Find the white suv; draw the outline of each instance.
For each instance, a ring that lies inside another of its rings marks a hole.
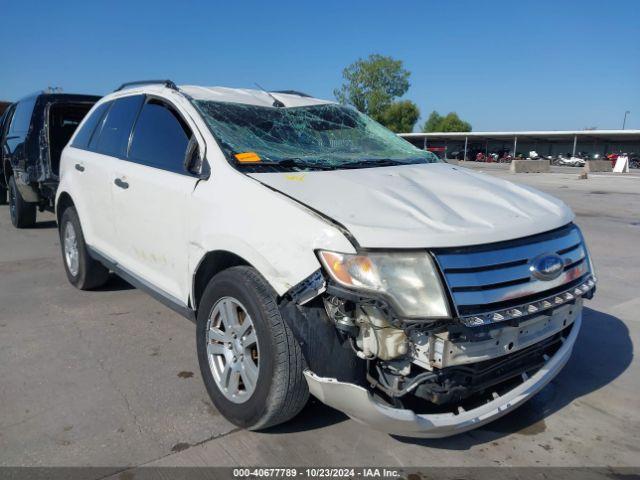
[[[584,240],[565,204],[545,194],[439,161],[433,154],[416,148],[354,109],[292,91],[278,92],[185,86],[163,81],[127,84],[99,101],[85,118],[63,153],[56,205],[64,262],[70,283],[83,290],[102,285],[111,270],[197,323],[197,354],[205,384],[215,406],[231,421],[249,429],[261,429],[292,419],[306,403],[309,393],[354,418],[389,433],[429,437],[447,436],[480,426],[519,406],[549,382],[567,362],[580,327],[582,299],[594,295],[595,279]]]

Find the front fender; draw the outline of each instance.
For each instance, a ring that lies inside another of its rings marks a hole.
[[[310,275],[319,268],[320,264],[312,249],[303,249],[290,244],[288,248],[284,247],[284,242],[281,246],[274,245],[268,246],[263,244],[264,249],[258,248],[242,238],[233,235],[217,234],[207,238],[201,243],[190,242],[190,269],[194,277],[200,265],[207,254],[216,251],[226,251],[239,257],[259,272],[275,290],[278,295],[282,295],[292,287]]]
[[[194,208],[190,212],[189,271],[195,273],[198,265],[208,252],[222,250],[230,252],[240,257],[259,271],[280,296],[321,267],[314,250],[321,248],[354,254],[355,249],[342,232],[329,222],[293,200],[272,190],[236,171],[220,169],[210,180],[199,183],[194,192]]]

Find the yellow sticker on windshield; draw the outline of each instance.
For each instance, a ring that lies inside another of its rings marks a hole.
[[[245,152],[241,153],[235,154],[235,158],[240,162],[259,162],[262,160],[261,159],[257,153],[253,152]]]

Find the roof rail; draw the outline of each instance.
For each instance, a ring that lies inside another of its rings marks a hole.
[[[147,80],[128,82],[124,83],[118,87],[115,91],[119,91],[123,89],[128,87],[140,85],[155,84],[162,84],[166,87],[177,91],[179,90],[176,84],[170,80],[166,79],[164,80]]]
[[[308,94],[299,91],[293,90],[281,90],[277,91],[273,91],[270,93],[277,93],[284,94],[297,95],[299,96],[312,98],[312,96]]]

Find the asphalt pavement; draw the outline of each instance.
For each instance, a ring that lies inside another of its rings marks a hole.
[[[504,165],[471,165],[479,171],[537,187],[566,201],[576,213],[576,221],[584,232],[596,266],[599,282],[596,298],[586,303],[583,326],[570,362],[552,383],[520,409],[483,428],[447,439],[420,440],[390,436],[361,425],[313,399],[295,420],[263,433],[241,431],[222,418],[210,402],[201,380],[196,359],[194,325],[115,276],[99,291],[79,292],[66,281],[53,214],[39,214],[37,228],[18,231],[11,226],[7,206],[0,207],[0,466],[104,466],[119,471],[140,466],[330,465],[451,466],[640,466],[640,366],[633,352],[640,339],[640,175],[591,174],[587,180],[579,179],[579,169],[556,169],[550,174],[510,174]]]

